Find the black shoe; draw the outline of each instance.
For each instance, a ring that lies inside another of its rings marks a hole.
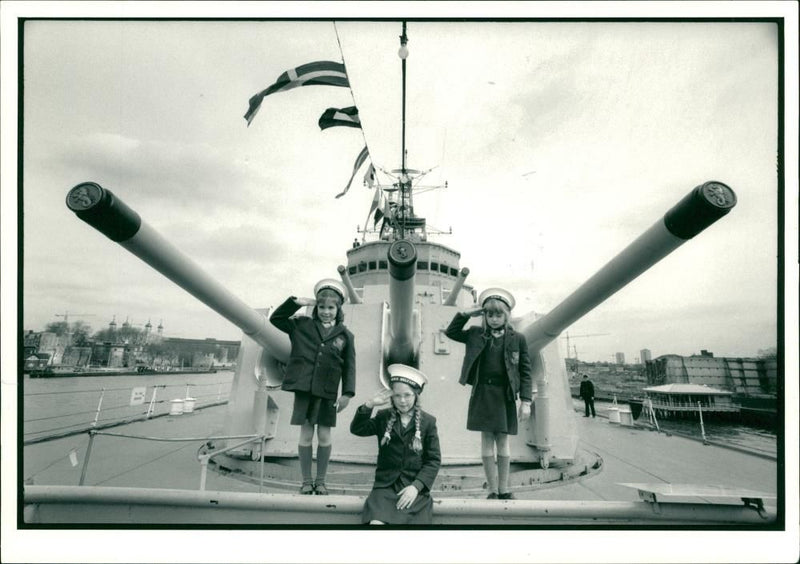
[[[489,494],[486,499],[490,500],[497,499],[498,499],[498,494],[493,492]]]
[[[314,485],[314,493],[317,495],[329,495],[329,493],[323,482],[319,482]]]
[[[507,492],[505,493],[501,493],[498,495],[498,499],[505,500],[511,500],[516,499],[513,493],[511,492]]]

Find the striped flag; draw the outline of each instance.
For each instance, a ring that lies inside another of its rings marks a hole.
[[[385,226],[386,227],[388,223],[392,221],[394,216],[394,211],[396,207],[396,203],[386,200],[382,209],[377,209],[375,213],[374,220],[374,227],[382,218],[384,221],[381,228],[382,233]]]
[[[373,188],[376,180],[375,169],[374,165],[371,162],[364,177],[364,184],[368,186],[368,188]]]
[[[344,190],[340,194],[336,195],[336,199],[340,197],[347,193],[354,178],[357,172],[365,162],[369,155],[367,146],[366,145],[362,151],[359,154],[355,161],[352,174]]]
[[[328,108],[321,116],[318,123],[322,130],[332,127],[341,126],[361,128],[360,120],[357,108],[354,106],[339,109],[335,108]]]
[[[379,186],[375,191],[375,194],[368,213],[367,220],[365,221],[365,225],[374,212],[377,212],[374,220],[374,225],[376,225],[379,220],[377,213],[382,194],[382,190]]]
[[[330,61],[318,61],[302,65],[296,68],[288,70],[280,75],[274,84],[250,98],[248,110],[244,116],[249,126],[259,109],[264,97],[274,93],[308,85],[324,85],[350,87],[346,74],[344,64]]]

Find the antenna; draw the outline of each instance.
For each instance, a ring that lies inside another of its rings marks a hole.
[[[401,60],[402,70],[402,132],[401,155],[401,174],[399,182],[400,184],[401,198],[400,239],[405,238],[406,216],[407,216],[406,203],[406,193],[410,183],[406,171],[406,146],[405,142],[406,134],[406,62],[409,52],[407,46],[408,38],[406,32],[406,21],[402,21],[402,34],[400,37],[400,48],[397,53]]]

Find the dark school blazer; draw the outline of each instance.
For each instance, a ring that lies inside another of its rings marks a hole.
[[[339,387],[341,382],[341,395],[353,397],[355,393],[355,374],[356,368],[354,342],[354,335],[342,324],[335,324],[323,339],[321,322],[306,316],[290,318],[300,307],[294,301],[295,297],[290,297],[274,311],[269,320],[276,327],[289,335],[291,343],[291,351],[281,389],[287,391],[308,392],[315,396],[333,400],[338,398]]]
[[[505,335],[504,361],[510,384],[515,398],[530,401],[532,397],[532,387],[531,364],[525,337],[508,326]],[[464,326],[471,317],[458,311],[444,333],[451,339],[466,344],[465,353],[459,383],[463,385],[476,383],[477,361],[488,342],[484,337],[484,331],[482,327],[474,326],[464,330]]]
[[[421,453],[414,452],[412,445],[416,429],[413,417],[407,428],[403,429],[398,416],[395,422],[390,437],[390,441],[385,446],[380,446],[392,409],[383,409],[377,412],[375,416],[371,417],[372,409],[362,405],[357,409],[350,426],[351,433],[358,436],[377,436],[379,449],[373,488],[391,487],[401,475],[421,493],[430,491],[440,468],[441,457],[436,418],[421,409],[420,429],[423,449]]]

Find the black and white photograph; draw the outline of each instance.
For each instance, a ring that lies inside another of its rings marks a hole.
[[[2,2],[2,498],[3,562],[796,562],[798,555],[798,187],[797,4],[789,2],[633,2],[385,3],[287,3]]]

